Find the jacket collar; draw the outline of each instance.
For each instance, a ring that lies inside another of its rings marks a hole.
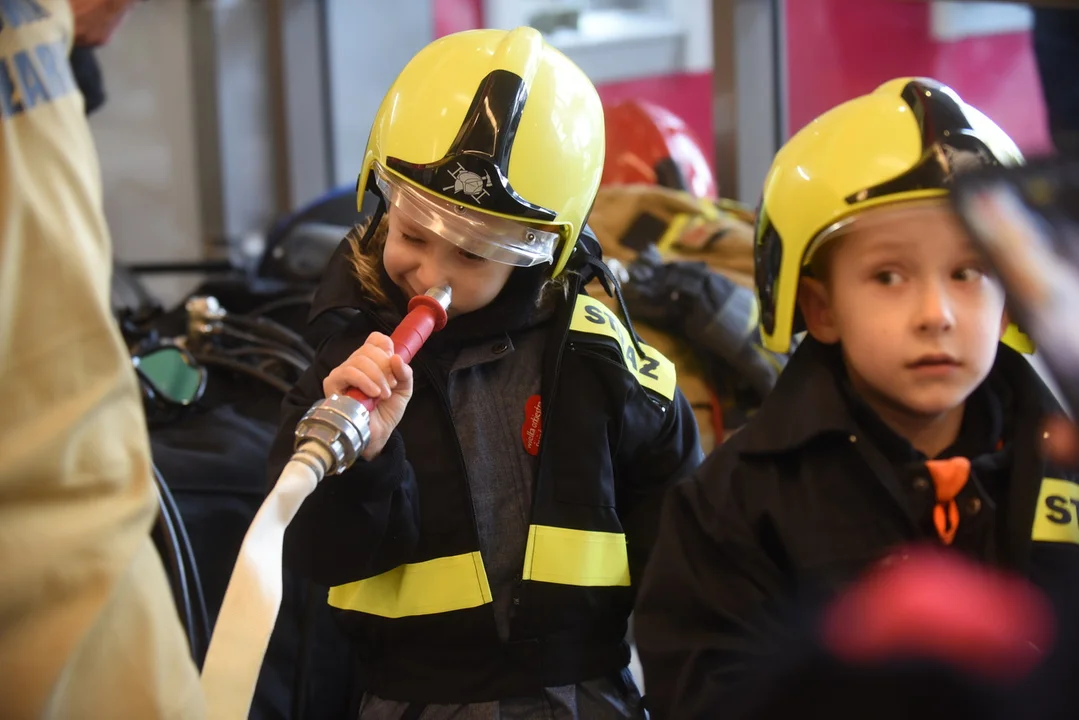
[[[1001,344],[987,382],[991,389],[1005,387],[1010,392],[1011,402],[1003,421],[1011,467],[1008,487],[1004,489],[1007,519],[1001,529],[999,551],[1001,564],[1020,574],[1028,573],[1031,561],[1031,534],[1043,477],[1074,477],[1072,473],[1047,465],[1040,449],[1042,433],[1040,423],[1049,414],[1061,412],[1060,405],[1028,361],[1015,351]],[[741,454],[771,455],[787,453],[828,434],[841,433],[853,436],[857,433],[855,422],[838,385],[835,350],[807,338],[796,351],[754,420],[741,431]],[[905,507],[903,490],[897,484],[892,463],[871,443],[857,443],[858,450],[895,500],[897,509]]]
[[[832,367],[834,348],[825,346],[807,335],[792,356],[759,410],[745,428],[739,431],[742,452],[753,454],[780,454],[794,450],[823,435],[837,433],[848,435],[855,433],[855,426],[838,386]]]
[[[342,240],[328,262],[320,282],[314,294],[307,322],[313,322],[322,315],[333,310],[349,309],[354,310],[370,310],[369,302],[361,291],[348,259],[351,246],[347,239]]]

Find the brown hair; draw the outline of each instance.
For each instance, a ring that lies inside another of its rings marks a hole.
[[[846,240],[846,233],[841,233],[824,242],[813,254],[809,262],[809,275],[826,285],[830,282],[831,276],[832,260],[838,247]]]
[[[349,262],[364,294],[379,305],[388,304],[389,300],[380,283],[380,273],[382,266],[382,255],[388,233],[388,217],[384,214],[365,244],[364,239],[370,228],[371,218],[352,229],[346,237],[350,247]]]

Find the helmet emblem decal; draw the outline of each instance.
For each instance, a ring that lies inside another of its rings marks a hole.
[[[550,223],[558,218],[558,212],[533,204],[517,195],[508,178],[511,151],[528,94],[523,77],[503,69],[491,70],[480,84],[458,132],[443,157],[433,162],[418,164],[391,157],[386,158],[387,167],[417,185],[460,204],[461,209],[468,205],[512,217]]]
[[[456,170],[449,170],[448,173],[454,180],[453,184],[443,188],[443,191],[451,191],[455,194],[463,193],[471,197],[478,206],[482,198],[488,196],[487,189],[493,184],[488,173],[484,172],[482,176],[474,172],[467,170],[458,161]]]

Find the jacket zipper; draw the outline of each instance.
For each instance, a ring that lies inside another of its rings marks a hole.
[[[543,393],[544,389],[541,383],[541,426],[545,429],[549,427],[548,419],[553,416],[555,388],[557,388],[563,355],[566,349],[568,336],[572,322],[573,305],[580,290],[579,280],[574,279],[571,286],[569,311],[570,315],[564,324],[558,344],[551,380],[546,389],[546,398]],[[547,445],[546,439],[548,435],[546,431],[541,435],[539,452],[537,458],[537,469],[535,481],[537,486],[541,479]],[[526,558],[522,558],[521,569],[516,575],[512,605],[515,610],[520,604],[520,595],[523,584],[523,565]],[[534,511],[534,507],[529,512],[529,532]],[[533,487],[532,505],[534,506],[537,489]]]
[[[463,477],[471,514],[472,527],[477,548],[480,546],[470,481],[464,456],[453,421],[452,412],[447,394],[439,382],[433,370],[425,362],[418,362],[424,373],[439,396],[444,416],[453,435],[460,469]],[[564,324],[559,342],[551,381],[547,388],[550,398],[543,399],[541,385],[541,421],[546,427],[548,418],[552,415],[554,390],[557,386],[561,367],[561,362],[567,343],[572,317],[572,304],[569,311],[571,315]],[[516,575],[510,619],[511,623],[520,604],[520,595],[523,584],[523,565],[525,558],[521,558],[521,568]],[[536,482],[539,482],[545,453],[546,443],[541,435],[537,467]],[[374,323],[383,334],[391,335],[392,331],[382,319],[372,312]],[[574,279],[571,291],[571,300],[575,301],[577,295],[580,291],[580,283]],[[529,519],[529,528],[533,513],[530,508]],[[535,487],[531,503],[535,502]]]

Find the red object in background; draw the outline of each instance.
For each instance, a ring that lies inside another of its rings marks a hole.
[[[951,86],[969,103],[982,111],[1008,132],[1024,152],[1037,153],[1051,148],[1041,87],[1028,32],[969,38],[951,42],[937,42],[931,35],[930,3],[890,0],[786,0],[788,127],[791,135],[814,118],[839,103],[868,92],[890,78],[906,76],[928,76]]]
[[[714,160],[714,137],[712,105],[712,71],[686,72],[598,84],[596,89],[605,105],[613,105],[624,100],[637,99],[648,101],[666,109],[683,120],[693,134],[711,168]],[[483,0],[433,0],[435,38],[456,32],[485,27]]]
[[[845,591],[824,615],[822,633],[825,644],[838,658],[855,663],[873,663],[899,658],[934,659],[983,677],[1001,680],[1021,679],[1035,667],[1053,643],[1055,623],[1050,602],[1029,582],[977,564],[957,554],[931,549],[916,548],[894,555],[895,561],[880,567]]]
[[[434,19],[434,35],[436,39],[453,33],[480,28],[484,26],[483,15],[483,0],[435,0],[433,5]]]
[[[1034,153],[1051,149],[1043,96],[1028,32],[972,38],[941,43],[932,39],[929,3],[902,0],[786,0],[787,116],[790,135],[833,106],[870,91],[888,79],[904,76],[928,76],[952,86],[968,101],[1000,124],[1025,152]],[[596,87],[606,105],[629,99],[643,99],[665,108],[684,120],[700,144],[706,158],[714,159],[712,116],[712,74],[708,70],[600,84]],[[483,0],[434,0],[435,36],[484,26]]]
[[[717,187],[709,158],[705,156],[698,141],[682,119],[665,108],[641,99],[627,99],[605,107],[606,143],[605,161],[602,180],[602,184],[657,184],[687,191],[700,198],[717,198]]]
[[[613,106],[625,100],[643,100],[664,108],[684,121],[711,168],[714,156],[714,133],[712,125],[712,72],[682,73],[614,82],[597,85],[597,90],[605,107]]]

